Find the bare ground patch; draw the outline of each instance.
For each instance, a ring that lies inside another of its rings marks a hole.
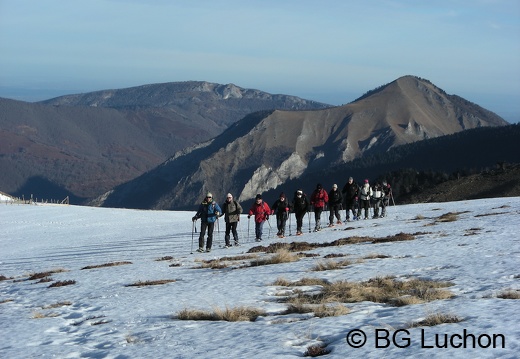
[[[415,234],[401,233],[389,236],[376,238],[365,236],[356,236],[338,239],[327,243],[317,243],[299,242],[283,243],[281,242],[273,243],[267,246],[256,246],[249,249],[248,253],[255,253],[259,252],[274,253],[280,249],[284,249],[291,252],[307,251],[319,248],[349,245],[361,243],[373,243],[373,244],[390,242],[407,241],[416,239]]]
[[[176,280],[174,279],[162,279],[160,280],[154,280],[142,281],[138,281],[134,283],[126,285],[126,287],[141,287],[148,286],[161,285],[176,282]]]
[[[94,265],[88,266],[81,268],[81,270],[95,269],[100,268],[111,267],[124,265],[133,264],[132,262],[126,261],[120,261],[116,262],[111,262],[98,265]]]

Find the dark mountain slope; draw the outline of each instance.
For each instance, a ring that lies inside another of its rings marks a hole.
[[[41,198],[61,199],[67,195],[71,196],[72,203],[80,203],[83,198],[95,197],[157,166],[179,150],[212,139],[230,125],[252,112],[265,109],[324,108],[328,105],[284,95],[272,95],[256,90],[242,89],[233,85],[220,85],[203,82],[186,82],[149,85],[126,89],[101,91],[83,94],[64,96],[39,103],[30,103],[5,99],[0,99],[0,165],[8,170],[0,173],[0,189],[17,196],[34,194]]]

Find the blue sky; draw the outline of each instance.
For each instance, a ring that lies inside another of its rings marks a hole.
[[[432,1],[398,0],[205,0],[189,1],[167,0],[95,0],[81,1],[59,0],[0,0],[0,96],[29,101],[43,100],[60,95],[175,81],[201,80],[298,96],[335,105],[348,103],[368,91],[405,75],[414,75],[427,79],[448,93],[458,95],[498,114],[510,122],[520,122],[520,0],[438,0]]]

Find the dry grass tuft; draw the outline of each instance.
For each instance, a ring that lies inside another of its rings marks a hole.
[[[174,258],[171,256],[164,256],[160,258],[158,258],[154,261],[166,261],[171,260]]]
[[[308,347],[307,348],[303,355],[305,357],[316,357],[324,355],[327,355],[331,353],[331,350],[327,349],[326,345],[322,344],[318,345],[312,345]]]
[[[137,287],[150,286],[157,285],[161,285],[169,283],[176,282],[176,280],[174,279],[165,279],[161,280],[141,281],[126,285],[126,287],[130,287],[134,286]]]
[[[503,299],[520,299],[520,290],[506,290],[497,294],[497,297]]]
[[[395,235],[382,238],[377,238],[372,241],[372,243],[376,244],[377,243],[385,243],[389,242],[406,241],[414,240],[415,236],[411,234],[403,233],[402,232]]]
[[[496,212],[498,213],[493,213],[481,214],[475,215],[476,218],[479,217],[491,216],[498,215],[508,214],[508,212]]]
[[[464,213],[468,213],[470,211],[464,211],[462,212],[449,212],[444,214],[440,216],[436,219],[436,222],[453,222],[458,220],[459,219],[459,215]]]
[[[258,266],[276,264],[288,263],[298,261],[299,259],[298,255],[295,254],[286,249],[280,249],[273,255],[266,258],[260,258],[256,260],[251,260],[251,266]]]
[[[226,306],[226,309],[214,308],[213,312],[198,310],[184,309],[177,313],[176,318],[180,320],[196,320],[219,321],[237,322],[238,321],[255,321],[258,317],[266,314],[264,310],[248,307],[242,307],[230,308]]]
[[[409,325],[409,328],[412,328],[424,326],[434,326],[447,323],[458,323],[463,321],[464,319],[456,315],[452,314],[438,313],[428,315],[425,319],[418,322],[415,322]]]
[[[372,253],[373,254],[369,254],[362,258],[367,260],[374,259],[384,259],[391,258],[391,256],[387,255]]]
[[[323,257],[326,259],[330,258],[334,258],[345,257],[346,255],[347,254],[338,253],[330,253],[332,254],[328,254]]]
[[[213,259],[211,260],[203,261],[200,268],[219,269],[227,268],[228,267],[228,263],[225,262],[220,259]]]
[[[2,300],[1,299],[0,304],[9,303],[7,302],[12,302],[15,300],[11,299],[3,299],[5,300]]]
[[[30,317],[33,319],[38,319],[49,318],[58,317],[59,315],[59,314],[54,312],[48,313],[37,312],[33,312],[32,316]]]
[[[271,253],[276,253],[281,250],[285,250],[291,252],[300,252],[307,251],[319,248],[358,244],[361,243],[374,243],[372,244],[399,241],[406,241],[415,239],[415,236],[411,234],[400,233],[393,236],[389,236],[381,238],[365,237],[356,236],[338,239],[328,243],[311,243],[305,242],[279,243],[273,243],[267,246],[259,246],[253,247],[248,250],[248,253],[256,253],[260,252]]]
[[[61,287],[71,285],[77,284],[75,280],[66,280],[64,281],[58,281],[53,283],[48,286],[48,288]]]
[[[86,266],[86,267],[81,268],[81,270],[93,269],[100,268],[110,267],[124,265],[132,264],[132,262],[126,261],[121,261],[117,262],[112,262],[99,265]]]
[[[331,259],[326,259],[328,260],[320,261],[310,270],[315,271],[319,271],[334,270],[341,269],[352,264],[352,262],[348,260],[336,261],[335,261]]]
[[[40,272],[34,273],[29,276],[28,280],[33,280],[40,279],[52,276],[52,274],[66,272],[66,270],[64,269],[56,269],[52,270],[44,272]]]
[[[69,306],[72,305],[72,302],[68,301],[64,301],[62,302],[58,302],[53,304],[42,306],[42,309],[51,309],[65,306]]]
[[[295,286],[303,286],[322,285],[326,285],[330,283],[325,279],[313,278],[303,277],[305,278],[299,279],[301,280],[291,282],[286,279],[282,278],[278,278],[273,284],[274,285],[290,287]]]
[[[449,287],[453,283],[414,279],[403,281],[397,280],[393,277],[376,277],[365,282],[357,283],[344,281],[340,281],[332,283],[322,282],[323,290],[318,294],[310,294],[299,292],[294,296],[286,298],[283,301],[290,303],[303,304],[320,304],[336,302],[345,303],[351,303],[367,301],[381,303],[385,303],[396,306],[421,303],[436,300],[453,298],[453,294],[449,291],[441,288]]]
[[[0,275],[0,281],[3,281],[11,279],[11,278],[6,277],[2,275]]]

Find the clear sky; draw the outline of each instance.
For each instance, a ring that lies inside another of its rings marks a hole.
[[[336,105],[348,103],[368,91],[406,75],[414,75],[427,79],[448,93],[458,95],[498,114],[510,122],[520,122],[520,0],[514,0],[231,0],[94,0],[82,1],[60,0],[0,0],[0,97],[32,101],[68,94],[175,81],[200,80],[257,89],[271,93],[288,94]]]

